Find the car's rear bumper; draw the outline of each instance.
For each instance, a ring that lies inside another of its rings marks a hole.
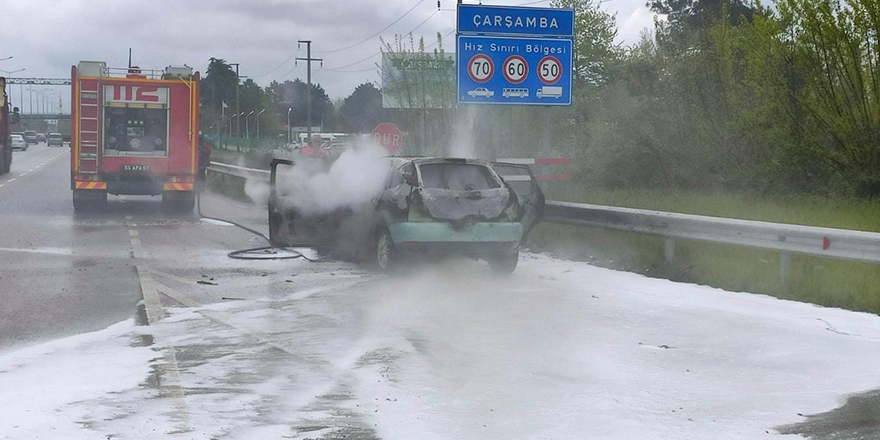
[[[523,234],[522,224],[515,222],[491,222],[471,223],[457,229],[449,222],[398,222],[388,226],[392,240],[397,245],[408,243],[436,244],[443,243],[449,244],[462,243],[519,243]]]

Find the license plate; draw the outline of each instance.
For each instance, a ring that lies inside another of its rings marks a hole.
[[[151,170],[149,165],[123,165],[122,169],[123,171],[127,171],[142,172]]]

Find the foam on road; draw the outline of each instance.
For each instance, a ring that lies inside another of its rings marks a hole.
[[[197,285],[195,275],[163,268],[154,272],[159,283],[177,284],[165,302],[166,317],[153,326],[134,327],[127,323],[0,356],[0,401],[15,401],[39,417],[17,412],[14,418],[0,417],[0,438],[79,438],[166,438],[171,434],[209,438],[294,438],[475,439],[490,438],[751,439],[778,436],[774,428],[839,406],[847,394],[880,388],[880,320],[877,316],[649,278],[528,254],[513,277],[494,277],[485,266],[452,261],[403,279],[369,275],[340,263],[260,262],[266,274],[241,272],[236,282],[224,278],[215,286]],[[161,378],[154,375],[174,347],[186,411],[186,433],[181,433],[181,414],[161,392]],[[75,377],[86,366],[73,392],[61,392]],[[108,381],[85,380],[106,370]],[[145,247],[154,260],[164,251]],[[149,231],[141,228],[140,235],[149,244]],[[171,300],[177,294],[190,308]],[[200,256],[203,265],[214,257]],[[223,231],[224,226],[201,225]]]

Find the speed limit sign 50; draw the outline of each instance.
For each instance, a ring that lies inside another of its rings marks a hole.
[[[484,54],[477,54],[472,57],[468,63],[468,74],[473,81],[477,83],[484,83],[489,81],[494,75],[494,64],[490,57]]]
[[[559,81],[562,75],[562,64],[555,56],[546,56],[539,61],[538,66],[538,75],[540,80],[547,85],[552,85]]]

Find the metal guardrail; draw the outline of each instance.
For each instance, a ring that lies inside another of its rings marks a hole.
[[[788,288],[791,269],[791,255],[796,254],[880,264],[880,233],[745,220],[596,205],[550,201],[546,203],[543,221],[583,227],[592,227],[655,235],[665,237],[664,256],[667,261],[672,261],[675,253],[675,239],[684,239],[776,251],[781,252],[780,265],[781,283]]]
[[[880,233],[745,220],[588,204],[548,201],[545,206],[543,221],[574,226],[600,228],[653,235],[665,237],[664,256],[668,262],[674,259],[676,239],[683,239],[731,245],[780,252],[780,274],[783,285],[788,285],[792,254],[797,254],[869,263],[880,264]],[[210,171],[247,178],[253,177],[268,180],[270,171],[247,168],[211,162]]]
[[[230,175],[245,178],[255,178],[267,181],[268,182],[270,174],[269,170],[256,169],[232,165],[211,161],[208,169],[209,171],[223,175]]]

